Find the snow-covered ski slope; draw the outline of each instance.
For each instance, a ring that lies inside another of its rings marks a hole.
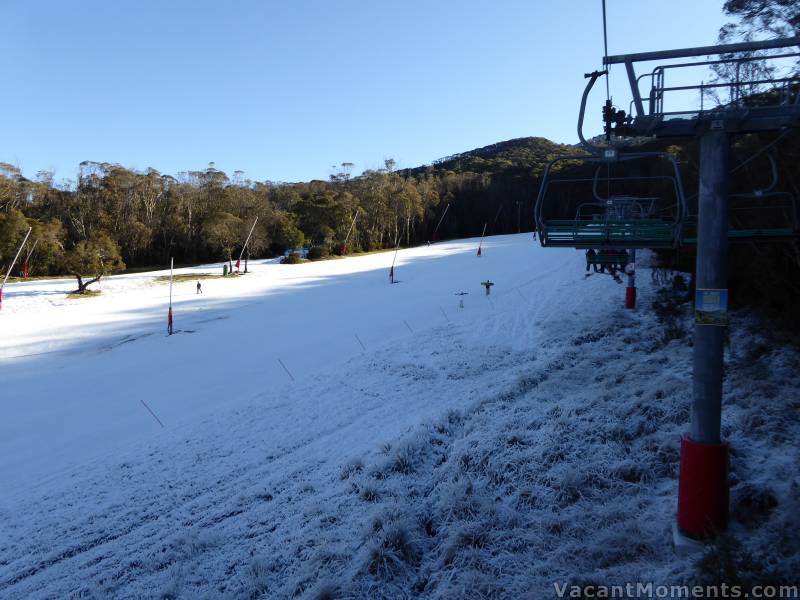
[[[396,286],[388,283],[391,252],[301,265],[257,263],[246,277],[203,280],[204,296],[195,295],[194,280],[175,287],[175,328],[188,332],[165,337],[167,285],[151,283],[155,274],[121,276],[102,283],[103,296],[74,301],[63,299],[72,282],[13,286],[3,303],[0,381],[4,414],[0,427],[0,598],[549,598],[555,585],[642,581],[672,584],[704,582],[690,560],[676,557],[670,543],[677,488],[678,439],[688,425],[691,364],[689,305],[680,305],[669,328],[658,322],[652,308],[657,293],[647,268],[639,268],[640,308],[624,310],[622,287],[603,274],[585,278],[581,252],[540,248],[528,235],[489,237],[476,258],[477,239],[400,251]],[[737,316],[728,353],[723,432],[732,445],[732,532],[743,544],[739,576],[785,581],[800,570],[800,556],[793,538],[800,501],[797,353],[771,350],[757,322]],[[488,278],[496,283],[488,300],[479,284]],[[139,401],[145,400],[166,426],[162,429]],[[464,309],[458,309],[458,291],[467,291]]]
[[[0,485],[5,495],[28,484],[56,476],[159,433],[160,427],[142,404],[143,399],[168,428],[179,427],[207,413],[224,409],[233,401],[277,393],[291,380],[278,358],[296,379],[363,351],[359,339],[368,350],[445,322],[484,313],[489,304],[480,283],[490,277],[495,283],[493,299],[518,289],[540,300],[553,297],[553,287],[574,284],[582,257],[574,251],[543,252],[527,235],[486,239],[482,257],[476,258],[477,240],[443,243],[401,251],[397,259],[395,286],[388,283],[392,252],[298,265],[281,265],[274,261],[251,261],[246,277],[201,280],[203,295],[197,295],[194,280],[174,285],[173,296],[176,335],[165,337],[169,285],[153,281],[167,272],[115,276],[101,281],[99,297],[68,299],[64,293],[75,288],[74,279],[8,285],[0,320],[0,384],[5,418],[0,423]],[[222,265],[175,270],[175,274],[222,272]],[[567,294],[568,306],[581,306],[587,299]],[[462,313],[455,292],[468,291]]]

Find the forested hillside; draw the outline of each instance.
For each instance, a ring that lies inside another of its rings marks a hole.
[[[207,169],[170,176],[151,169],[141,173],[115,164],[83,162],[74,185],[58,185],[47,172],[30,180],[11,165],[0,165],[0,263],[6,268],[29,226],[33,227],[31,239],[38,241],[30,262],[31,275],[92,274],[97,271],[168,264],[171,256],[179,263],[225,260],[238,254],[256,215],[259,219],[248,249],[253,257],[270,256],[301,244],[316,247],[318,256],[339,252],[357,210],[359,214],[347,245],[348,252],[416,245],[432,239],[435,227],[449,205],[436,239],[444,239],[480,235],[485,223],[489,234],[512,233],[533,229],[533,206],[545,164],[554,157],[584,152],[578,148],[539,138],[518,138],[438,160],[431,165],[397,171],[391,159],[384,168],[350,176],[348,162],[328,180],[297,183],[254,182],[238,171],[230,176],[210,164]],[[800,135],[788,134],[740,137],[734,142],[731,187],[731,223],[736,226],[759,225],[798,226],[797,201],[800,185],[794,166],[800,162]],[[796,242],[731,245],[731,286],[737,301],[772,310],[798,328],[800,318],[783,307],[800,299],[800,251]],[[694,142],[668,148],[679,156],[691,216],[696,214],[698,150]],[[695,250],[690,246],[660,254],[665,266],[693,271]],[[781,199],[752,197],[752,192],[772,185],[770,156],[775,158]]]
[[[32,239],[39,241],[31,261],[31,275],[70,273],[79,269],[74,261],[78,252],[116,256],[116,268],[163,265],[172,257],[181,263],[226,259],[240,250],[254,217],[260,217],[248,248],[253,256],[267,256],[301,244],[316,246],[321,254],[340,251],[356,211],[360,212],[347,247],[350,252],[419,244],[428,240],[448,203],[451,209],[440,230],[439,238],[477,235],[488,220],[491,233],[532,229],[532,204],[544,162],[561,153],[574,152],[572,148],[537,138],[521,138],[445,159],[432,166],[396,172],[393,161],[387,160],[385,168],[350,177],[348,162],[330,180],[299,183],[254,182],[238,171],[230,176],[210,164],[206,170],[167,175],[151,169],[140,173],[120,165],[87,161],[80,165],[77,181],[70,185],[56,185],[50,173],[40,173],[31,180],[10,164],[0,165],[0,264],[8,264],[30,224],[34,229]]]

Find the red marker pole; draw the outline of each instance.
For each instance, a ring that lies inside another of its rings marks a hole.
[[[32,246],[23,262],[22,268],[23,278],[26,279],[29,277],[29,262],[32,255],[37,245],[39,240],[37,239]]]
[[[629,253],[630,259],[630,263],[624,267],[628,276],[628,281],[626,291],[625,304],[625,308],[630,309],[634,309],[636,306],[636,295],[635,272],[635,249],[631,249]]]

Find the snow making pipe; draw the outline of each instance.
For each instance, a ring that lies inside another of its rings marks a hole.
[[[448,203],[446,206],[445,210],[444,210],[440,219],[433,233],[433,240],[436,241],[436,236],[439,228],[449,208],[450,204]]]
[[[35,249],[38,244],[39,239],[36,239],[33,244],[31,248],[27,254],[24,262],[27,263],[30,259]]]
[[[29,227],[28,231],[14,258],[11,263],[3,281],[2,285],[0,285],[0,289],[1,291],[4,287],[23,248],[33,228]]]
[[[346,235],[346,237],[342,245],[343,253],[346,253],[347,243],[352,232],[358,215],[359,213],[360,207],[357,207],[353,219]]]
[[[486,232],[487,224],[489,223],[485,223],[479,244],[479,246],[477,252],[477,256],[481,257],[482,253],[481,249],[482,247],[482,243]]]
[[[12,261],[3,281],[2,285],[0,285],[0,308],[2,308],[2,294],[4,287],[23,248],[32,230],[32,227],[29,227],[28,231],[13,260]]]
[[[501,203],[497,211],[493,220],[493,232],[497,221],[499,217],[503,207],[503,204]]]
[[[38,243],[39,239],[36,239],[27,254],[23,262],[21,267],[23,279],[28,279],[29,273],[29,263],[30,259],[33,254]]]
[[[398,251],[399,251],[399,240],[398,243],[390,270],[389,274],[390,282],[392,285],[396,282],[394,277],[395,273],[395,263]]]
[[[173,273],[174,259],[175,258],[171,257],[170,266],[170,278],[169,295],[168,318],[168,335],[173,335],[173,324],[172,301]]]
[[[254,230],[256,224],[258,220],[258,216],[256,216],[247,237],[244,245],[240,254],[239,261],[241,261],[241,260],[249,242],[249,240]],[[237,269],[238,271],[238,267],[237,265]]]
[[[172,303],[172,297],[173,277],[174,263],[174,259],[175,258],[171,257],[170,268],[170,276],[169,299],[169,306],[171,309]]]

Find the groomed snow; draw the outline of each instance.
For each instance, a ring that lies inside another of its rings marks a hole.
[[[650,309],[658,291],[647,268],[640,268],[640,308],[623,310],[623,288],[606,275],[584,276],[582,253],[541,248],[526,235],[488,238],[478,259],[474,239],[400,251],[396,286],[387,281],[391,252],[294,266],[260,261],[242,278],[203,280],[204,295],[196,296],[193,280],[174,289],[177,336],[165,337],[167,285],[152,283],[156,273],[120,276],[101,282],[101,297],[67,301],[72,282],[32,283],[7,287],[0,323],[0,377],[5,414],[0,426],[0,596],[4,598],[286,598],[532,598],[553,597],[553,583],[691,582],[703,577],[690,560],[676,557],[670,542],[675,500],[678,439],[688,424],[691,360],[688,336],[664,328]],[[798,356],[789,350],[773,351],[751,318],[737,321],[729,352],[723,431],[732,444],[734,532],[760,562],[755,566],[776,575],[798,572],[798,553],[781,544],[800,508],[797,475]],[[767,492],[778,502],[762,511],[746,509]],[[672,325],[689,329],[687,305]],[[487,277],[496,283],[488,300],[479,284]],[[777,567],[766,559],[777,545],[783,554]],[[140,402],[146,402],[166,426],[162,429]],[[469,291],[461,310],[454,292]]]
[[[523,285],[536,290],[536,282],[573,272],[581,257],[574,252],[542,253],[526,236],[493,238],[485,243],[485,257],[475,258],[476,239],[400,251],[396,265],[398,284],[389,285],[388,272],[394,254],[390,252],[300,265],[279,265],[276,260],[250,262],[251,273],[238,278],[201,280],[203,295],[196,295],[195,280],[176,284],[173,290],[175,329],[182,333],[165,338],[169,285],[153,281],[169,271],[117,276],[100,281],[101,297],[68,299],[64,293],[75,289],[74,280],[7,285],[0,321],[0,359],[5,418],[0,424],[0,486],[7,495],[29,484],[64,475],[81,464],[162,432],[140,401],[144,400],[167,427],[176,428],[237,401],[275,392],[290,381],[278,358],[296,379],[363,351],[356,335],[367,348],[412,335],[408,327],[418,331],[445,321],[442,309],[457,319],[455,292],[468,291],[465,315],[485,306],[481,284],[489,276],[497,281],[494,294]],[[175,270],[176,274],[222,272],[221,265]]]

